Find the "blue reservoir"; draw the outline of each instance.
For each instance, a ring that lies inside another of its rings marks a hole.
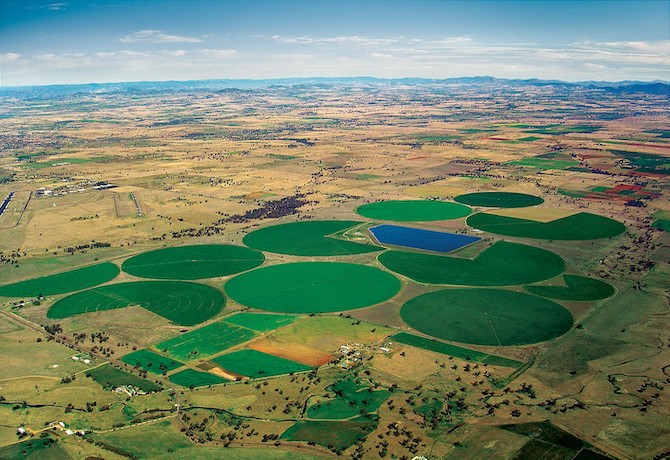
[[[428,230],[392,225],[385,224],[373,227],[370,230],[379,243],[391,245],[447,253],[471,244],[479,240],[480,238],[471,236]]]

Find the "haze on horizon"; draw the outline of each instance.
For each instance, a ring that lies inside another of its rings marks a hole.
[[[72,0],[66,1],[6,0],[0,3],[0,86],[12,86],[98,82],[301,77],[343,77],[370,76],[383,78],[406,77],[441,78],[482,75],[504,78],[534,78],[568,80],[670,80],[670,1],[497,1],[377,0],[355,1],[181,0]]]

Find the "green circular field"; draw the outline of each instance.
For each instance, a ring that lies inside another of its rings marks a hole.
[[[187,326],[196,325],[213,317],[221,311],[225,304],[225,298],[221,292],[209,286],[195,283],[174,281],[142,281],[114,284],[96,288],[76,293],[60,300],[53,304],[47,313],[47,317],[53,319],[65,318],[80,314],[122,308],[129,306],[139,306],[159,315],[176,324]]]
[[[133,275],[146,278],[192,280],[230,275],[254,268],[262,264],[264,260],[264,255],[257,251],[244,247],[229,245],[195,245],[160,249],[143,253],[128,259],[122,264],[122,269],[126,272]]]
[[[388,269],[422,283],[479,286],[499,286],[531,283],[555,277],[565,270],[565,264],[561,257],[552,252],[540,248],[519,244],[499,241],[472,259],[414,252],[394,251],[386,251],[378,256],[378,260]]]
[[[460,195],[454,198],[455,201],[473,206],[488,207],[511,208],[525,207],[538,205],[544,202],[542,198],[522,193],[506,192],[476,192]]]
[[[315,313],[339,311],[361,308],[382,302],[394,296],[401,289],[400,281],[390,274],[373,267],[337,262],[305,262],[275,265],[259,269],[237,276],[229,281],[225,287],[227,294],[242,305],[269,311],[297,313]]]
[[[496,289],[456,289],[432,292],[413,298],[402,306],[400,315],[408,325],[421,332],[441,339],[471,344],[498,346],[523,345],[545,341],[560,336],[569,330],[574,322],[569,311],[553,301],[527,294]]]
[[[342,235],[346,230],[361,224],[361,222],[351,221],[303,221],[272,226],[263,228],[250,233],[244,237],[243,243],[252,248],[265,251],[284,254],[303,256],[328,256],[357,254],[381,251],[381,247],[349,241]]]
[[[615,236],[625,232],[626,228],[622,223],[609,218],[589,213],[580,213],[548,222],[540,222],[531,220],[502,216],[486,213],[478,213],[468,217],[466,223],[470,226],[485,231],[497,234],[538,239],[567,240],[585,240],[605,238]]]
[[[357,207],[356,212],[360,215],[369,218],[382,220],[403,221],[426,221],[447,220],[461,218],[469,215],[471,211],[469,207],[456,203],[428,200],[393,200],[367,204]]]
[[[42,277],[2,286],[0,286],[0,296],[13,297],[36,297],[40,295],[53,295],[76,291],[102,284],[113,279],[119,274],[120,270],[115,264],[109,262],[105,262],[91,266]]]
[[[614,287],[607,283],[596,279],[575,275],[566,275],[563,276],[565,284],[561,286],[549,285],[524,286],[524,289],[533,294],[553,299],[575,301],[590,301],[604,299],[611,296],[615,293]]]

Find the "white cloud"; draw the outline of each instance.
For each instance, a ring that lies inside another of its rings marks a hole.
[[[652,42],[646,41],[625,41],[603,42],[590,43],[586,42],[578,43],[575,45],[582,46],[602,47],[616,49],[623,51],[631,50],[662,54],[670,56],[670,40],[661,40]]]
[[[9,53],[4,53],[0,54],[0,60],[5,61],[12,61],[17,60],[22,56],[18,53],[8,52]]]
[[[198,53],[206,57],[215,58],[227,58],[237,55],[238,51],[234,49],[203,49],[198,51]]]
[[[270,38],[278,43],[287,44],[294,44],[317,45],[336,44],[370,46],[383,46],[407,44],[412,45],[439,46],[448,46],[460,43],[470,42],[473,39],[469,36],[447,37],[436,39],[408,38],[404,37],[370,37],[354,35],[344,36],[323,37],[313,36],[289,36],[275,35]]]
[[[194,43],[203,42],[200,39],[193,37],[174,35],[168,34],[158,30],[152,30],[149,29],[145,30],[141,30],[124,36],[120,38],[120,41],[124,43]]]

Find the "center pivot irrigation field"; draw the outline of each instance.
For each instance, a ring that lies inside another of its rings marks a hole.
[[[250,247],[260,250],[284,254],[303,256],[331,256],[368,253],[383,250],[380,247],[343,240],[330,236],[344,231],[360,224],[362,222],[350,221],[305,221],[278,225],[260,229],[244,236],[243,243]]]
[[[499,286],[529,283],[548,279],[558,275],[564,271],[566,265],[559,256],[547,250],[509,242],[497,242],[473,259],[467,259],[437,255],[395,251],[388,251],[379,255],[378,260],[387,268],[419,282],[434,284],[444,284],[482,286]]]
[[[225,287],[227,293],[239,303],[251,307],[270,311],[296,313],[315,313],[339,311],[360,308],[379,303],[392,297],[401,289],[400,281],[392,275],[373,267],[345,263],[325,262],[306,262],[276,265],[258,269],[238,276],[229,281]]]
[[[147,278],[191,280],[230,275],[254,268],[262,264],[264,260],[264,254],[248,248],[230,245],[196,245],[161,249],[140,254],[125,261],[122,266],[124,271],[133,275]]]
[[[357,208],[356,212],[360,215],[369,218],[382,220],[405,221],[430,221],[455,219],[467,216],[471,212],[470,208],[461,204],[438,201],[424,200],[398,200],[396,201],[388,201],[366,204]]]
[[[456,289],[432,292],[416,297],[405,303],[401,309],[401,316],[406,323],[417,330],[437,338],[471,344],[499,346],[522,345],[545,341],[561,335],[569,330],[573,322],[571,314],[559,304],[543,298],[521,293],[496,289]]]
[[[524,207],[538,205],[544,202],[542,198],[531,195],[521,193],[505,192],[477,192],[460,195],[455,197],[455,201],[473,206],[511,208]]]
[[[370,231],[379,242],[383,244],[421,249],[438,252],[448,253],[480,240],[480,238],[471,236],[406,227],[385,224],[370,228]]]
[[[547,285],[524,286],[524,289],[533,294],[554,299],[577,301],[590,301],[602,299],[612,296],[615,292],[614,287],[607,283],[596,279],[575,275],[569,275],[565,274],[563,278],[565,282],[565,286]]]
[[[113,279],[119,274],[119,270],[117,266],[109,262],[105,262],[91,266],[20,282],[2,286],[0,286],[0,296],[15,297],[35,297],[41,295],[52,295],[66,293],[88,288],[104,283]]]
[[[85,313],[123,308],[129,306],[140,306],[167,319],[176,324],[190,326],[206,321],[220,312],[225,304],[225,299],[221,292],[211,287],[195,283],[172,281],[145,281],[141,282],[120,283],[96,288],[74,294],[64,298],[53,304],[47,314],[47,318],[58,319]]]
[[[584,240],[604,238],[615,236],[625,232],[626,228],[623,224],[612,219],[588,213],[580,213],[548,222],[541,222],[530,220],[484,213],[480,213],[470,216],[466,221],[468,225],[488,232],[505,235],[541,239],[570,240]]]

